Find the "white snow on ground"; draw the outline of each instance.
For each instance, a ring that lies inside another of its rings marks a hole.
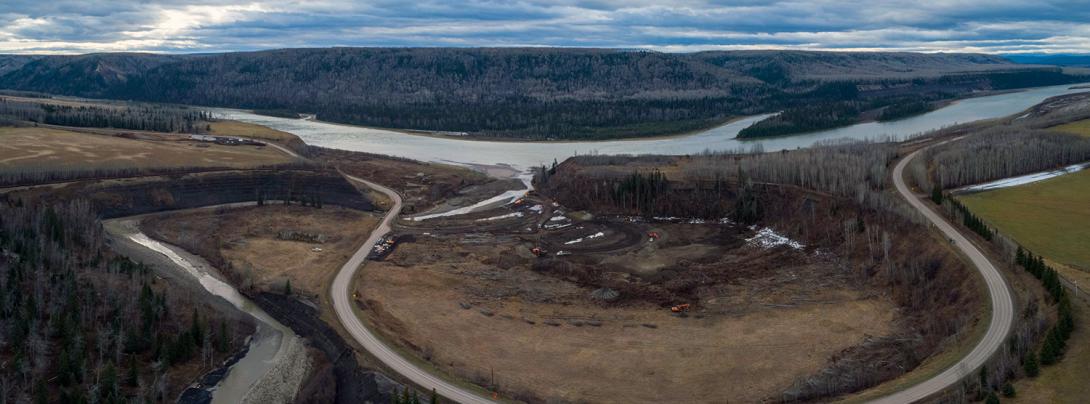
[[[516,200],[524,197],[532,188],[531,182],[532,176],[528,175],[523,175],[518,178],[525,184],[525,189],[515,190],[510,190],[493,197],[469,206],[454,209],[444,212],[422,215],[409,218],[414,221],[421,221],[435,218],[461,215],[471,213],[482,208],[498,203],[505,205],[512,203]]]
[[[551,221],[562,221],[568,219],[564,216],[556,216],[549,219]]]
[[[475,220],[478,222],[485,221],[489,221],[500,220],[508,218],[520,217],[524,216],[522,212],[512,212],[512,213],[496,216],[485,218]]]
[[[1069,166],[1056,170],[1003,179],[987,183],[970,186],[959,189],[957,192],[977,192],[1028,184],[1037,182],[1080,171],[1090,166],[1090,163],[1082,163]]]
[[[543,205],[538,204],[529,208],[528,210],[537,214],[541,214],[543,211]]]
[[[576,244],[584,241],[584,239],[593,239],[597,238],[604,237],[604,232],[600,232],[587,236],[579,238],[578,238],[564,243],[567,245]]]
[[[748,244],[768,249],[783,245],[796,249],[802,249],[804,245],[785,236],[779,234],[770,228],[766,227],[757,231],[757,233],[754,237],[746,239]]]

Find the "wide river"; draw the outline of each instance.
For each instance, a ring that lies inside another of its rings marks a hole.
[[[310,145],[404,157],[416,160],[490,165],[507,164],[519,169],[526,169],[581,154],[664,154],[675,155],[696,154],[706,151],[749,150],[759,145],[765,152],[810,147],[816,142],[843,139],[878,139],[888,137],[900,140],[929,131],[961,123],[1006,116],[1020,112],[1052,96],[1084,91],[1063,85],[1035,88],[1016,92],[964,99],[932,112],[897,121],[863,123],[842,128],[799,135],[755,140],[734,139],[740,130],[769,115],[747,117],[728,124],[690,135],[640,140],[625,140],[578,142],[508,142],[465,140],[454,138],[412,135],[394,131],[328,123],[308,120],[271,117],[235,110],[216,110],[226,118],[263,125],[297,135]]]

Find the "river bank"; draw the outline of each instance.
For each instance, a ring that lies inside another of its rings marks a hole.
[[[1062,85],[964,99],[939,109],[917,116],[889,122],[874,122],[795,136],[748,140],[736,139],[738,132],[769,115],[746,117],[699,133],[662,139],[646,139],[584,142],[572,141],[528,143],[524,142],[470,141],[447,137],[408,136],[400,132],[330,124],[314,121],[268,117],[234,110],[214,110],[226,118],[262,125],[297,135],[308,144],[330,148],[381,154],[429,162],[493,165],[504,164],[523,170],[582,154],[634,154],[689,155],[702,153],[759,149],[767,152],[809,147],[817,143],[846,139],[858,140],[881,139],[903,140],[923,133],[961,123],[1010,115],[1026,109],[1049,97],[1082,91]]]
[[[140,216],[104,221],[104,227],[111,240],[111,246],[119,252],[151,266],[174,284],[208,295],[215,306],[248,319],[254,324],[254,331],[246,354],[228,368],[222,380],[211,392],[211,403],[291,402],[310,366],[309,361],[299,355],[306,352],[302,340],[288,328],[266,313],[223,280],[221,275],[199,257],[147,237],[139,229]]]

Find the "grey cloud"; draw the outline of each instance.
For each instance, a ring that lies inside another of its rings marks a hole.
[[[204,52],[304,46],[516,46],[520,45],[634,47],[675,51],[764,47],[819,49],[882,49],[939,51],[1026,52],[1090,52],[1090,8],[1084,1],[940,0],[925,2],[903,0],[873,1],[866,4],[823,0],[725,1],[703,0],[680,1],[618,0],[583,1],[385,0],[362,2],[343,0],[304,1],[292,0],[138,0],[98,1],[55,0],[49,1],[8,0],[0,4],[0,52],[75,52],[108,51]]]

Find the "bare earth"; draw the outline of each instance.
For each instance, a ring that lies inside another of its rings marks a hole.
[[[152,234],[182,246],[204,257],[218,255],[230,265],[232,274],[242,281],[244,285],[280,292],[289,278],[294,293],[310,296],[319,296],[336,270],[359,246],[379,221],[372,214],[338,207],[326,206],[320,209],[297,206],[269,205],[218,211],[211,209],[193,210],[159,216],[147,220],[145,226],[152,228]],[[284,231],[302,232],[323,236],[327,239],[323,243],[282,239],[278,236]],[[211,244],[207,238],[215,239]]]
[[[869,336],[887,335],[894,329],[896,309],[889,301],[845,288],[825,289],[808,303],[763,304],[790,300],[777,296],[731,296],[733,292],[758,288],[745,282],[719,296],[708,296],[699,303],[706,309],[681,318],[657,305],[637,302],[614,306],[600,305],[586,298],[592,290],[517,266],[503,269],[502,256],[519,254],[525,247],[500,240],[476,246],[420,235],[416,242],[401,244],[384,262],[371,262],[361,269],[357,284],[363,311],[385,336],[447,372],[487,386],[494,370],[495,383],[503,394],[532,401],[645,402],[752,402],[776,396],[798,378],[820,371],[832,355],[864,341]],[[797,283],[809,282],[803,274]],[[800,285],[781,285],[791,290]]]

